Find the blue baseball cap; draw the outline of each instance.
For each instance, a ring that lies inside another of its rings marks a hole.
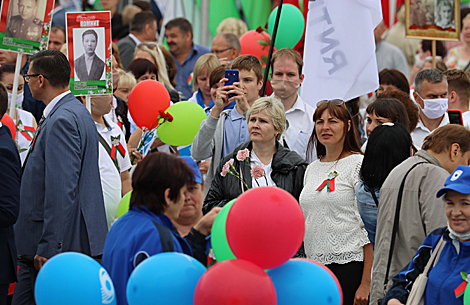
[[[190,156],[180,156],[179,158],[183,159],[193,172],[194,176],[194,182],[199,183],[197,184],[202,184],[202,176],[197,164],[196,163]]]
[[[438,191],[436,195],[438,198],[445,194],[447,190],[452,190],[462,194],[470,194],[470,166],[465,166],[459,165],[454,171],[446,180],[443,188]]]

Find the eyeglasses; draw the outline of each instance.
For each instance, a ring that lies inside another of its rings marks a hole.
[[[25,81],[25,82],[29,83],[31,77],[36,77],[40,75],[41,75],[45,78],[47,79],[49,78],[41,74],[27,74],[23,76],[23,77]]]
[[[157,46],[158,48],[158,44],[154,43],[139,43],[141,44],[137,45],[137,48],[139,48],[143,46],[145,46],[150,49],[152,50],[156,48]]]
[[[344,101],[339,99],[334,99],[332,100],[323,100],[318,102],[316,106],[318,107],[322,105],[327,103],[331,103],[333,105],[340,105],[344,104]]]
[[[213,53],[217,55],[218,54],[222,53],[231,49],[233,48],[230,47],[222,50],[214,50],[210,52]]]

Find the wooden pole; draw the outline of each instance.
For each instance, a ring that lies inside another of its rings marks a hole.
[[[86,95],[86,107],[91,114],[91,97],[90,95]]]
[[[432,67],[435,68],[436,68],[436,40],[432,40]]]

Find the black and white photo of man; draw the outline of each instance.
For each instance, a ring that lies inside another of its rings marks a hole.
[[[92,29],[88,29],[82,33],[82,43],[84,51],[84,54],[77,58],[74,62],[75,76],[74,81],[81,81],[100,80],[105,79],[105,65],[104,61],[99,58],[96,54],[96,50],[98,43],[98,35],[96,31]],[[75,45],[75,38],[74,43]]]
[[[42,20],[37,17],[38,0],[18,0],[17,4],[18,6],[17,8],[18,14],[11,17],[7,25],[5,33],[5,37],[9,37],[22,39],[39,42],[41,38],[43,24]],[[14,11],[14,3],[10,7],[10,16]]]

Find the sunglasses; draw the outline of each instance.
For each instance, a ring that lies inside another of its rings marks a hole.
[[[152,50],[156,48],[157,46],[158,48],[158,44],[154,43],[139,43],[141,44],[137,45],[137,48],[139,48],[143,46],[145,46],[150,49]]]
[[[318,102],[316,106],[318,107],[322,105],[327,103],[331,103],[333,105],[340,105],[344,104],[344,101],[339,99],[334,99],[332,100],[323,100]]]

